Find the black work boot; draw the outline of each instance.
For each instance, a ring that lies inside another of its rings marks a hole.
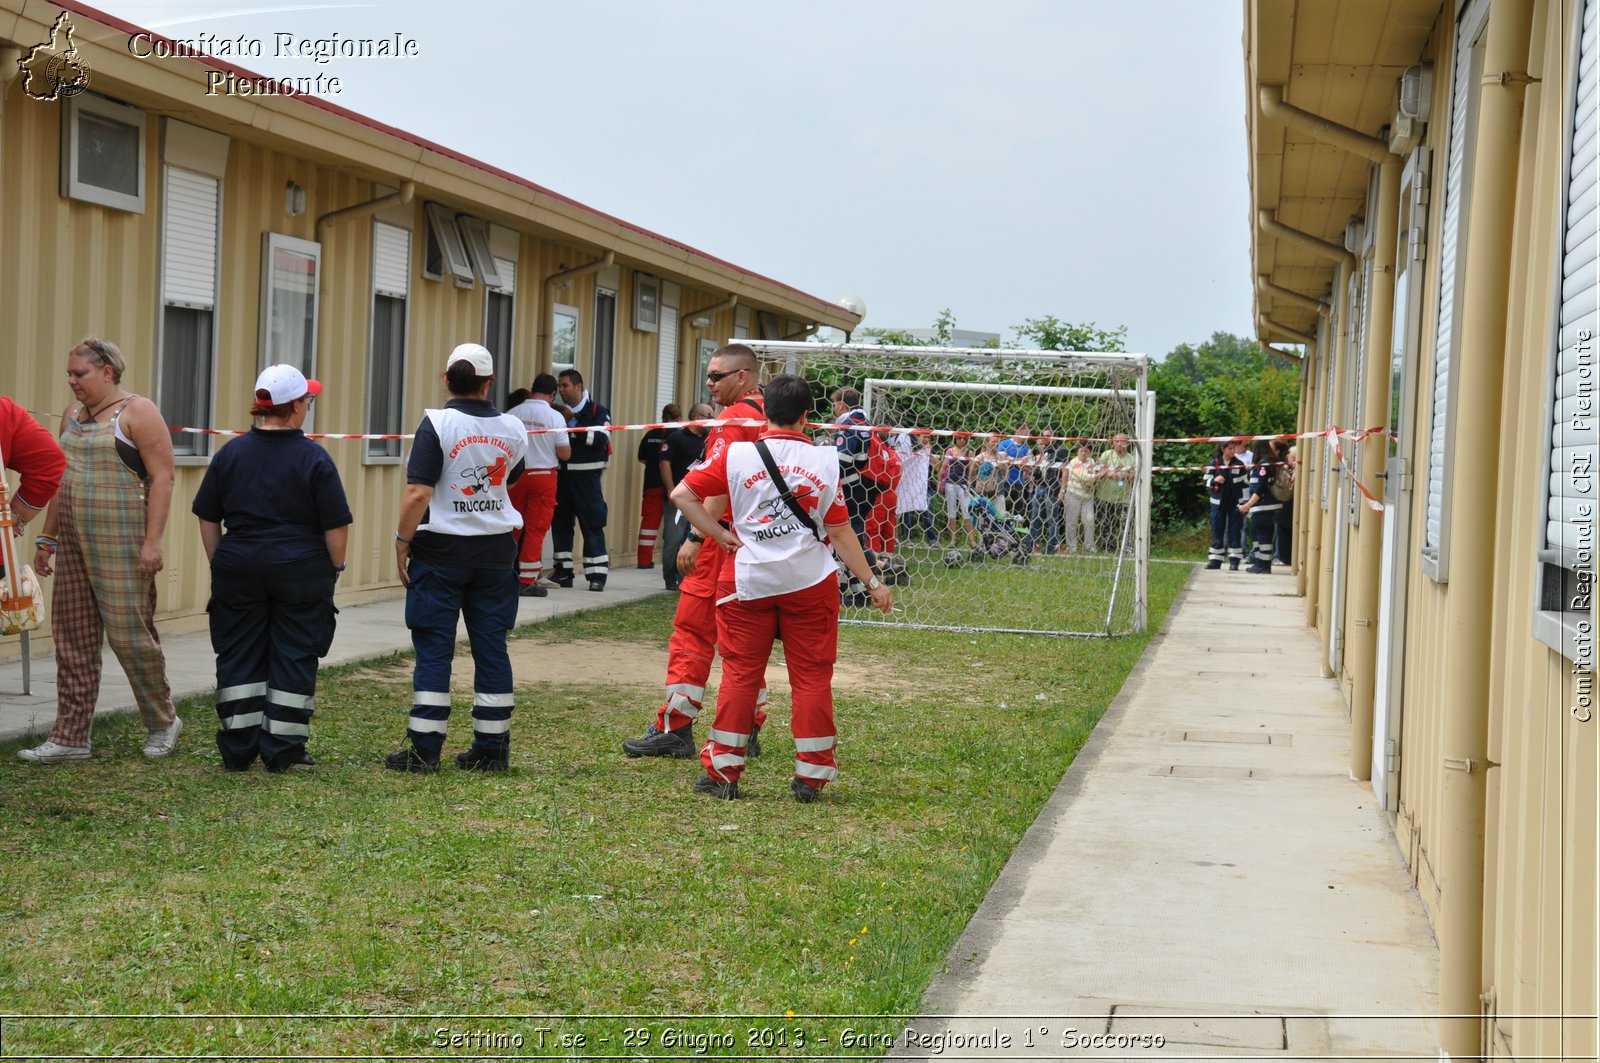
[[[693,792],[705,795],[721,800],[734,800],[739,798],[739,790],[737,781],[723,782],[717,780],[708,775],[703,775],[693,784]]]
[[[437,771],[439,767],[439,756],[428,758],[409,745],[388,755],[385,759],[385,767],[390,770],[422,774],[429,774]]]
[[[652,725],[643,736],[624,740],[621,747],[628,757],[669,757],[677,759],[688,759],[697,753],[691,724],[664,732]]]
[[[494,751],[474,746],[457,754],[455,760],[459,769],[469,771],[507,771],[509,766],[509,750]]]

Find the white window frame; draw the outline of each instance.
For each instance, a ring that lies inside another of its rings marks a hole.
[[[658,277],[641,271],[633,271],[632,328],[636,331],[658,334],[661,319],[664,313],[661,297],[662,283]]]
[[[91,93],[81,93],[62,100],[60,191],[62,196],[142,215],[145,211],[147,185],[146,168],[146,115],[144,110]],[[133,127],[137,132],[137,194],[130,194],[87,182],[81,175],[78,161],[81,132],[81,119],[86,115]]]
[[[502,404],[517,387],[519,379],[515,364],[515,334],[518,309],[515,286],[515,262],[494,255],[494,261],[497,283],[485,285],[483,305],[483,344],[496,359],[496,384],[490,399],[498,406]],[[490,331],[496,317],[492,310],[497,298],[509,301],[510,312],[505,335],[497,340]]]
[[[1318,347],[1323,353],[1323,422],[1320,428],[1324,431],[1331,429],[1335,420],[1334,392],[1336,384],[1335,368],[1343,362],[1339,357],[1339,350],[1343,345],[1339,334],[1344,328],[1345,299],[1342,291],[1343,269],[1336,269],[1334,282],[1331,286],[1329,314],[1321,322],[1322,342]],[[1332,479],[1332,470],[1336,457],[1336,440],[1331,436],[1324,435],[1321,440],[1322,449],[1320,509],[1327,513],[1331,504],[1330,498],[1335,486]]]
[[[462,213],[455,218],[462,244],[473,271],[486,287],[497,288],[503,284],[497,270],[486,223],[480,218]]]
[[[157,325],[157,348],[160,360],[156,373],[158,406],[166,407],[170,401],[162,385],[165,376],[167,352],[166,310],[170,307],[206,312],[210,317],[210,348],[201,355],[208,365],[208,383],[199,417],[201,423],[184,427],[211,427],[215,418],[217,375],[217,302],[220,286],[222,202],[222,180],[218,177],[169,164],[163,166],[163,203],[161,233],[161,260],[159,273],[161,294]],[[190,177],[212,182],[215,187],[215,216],[213,221],[212,272],[210,293],[188,291],[188,299],[168,290],[173,214],[171,202],[173,171],[180,171]],[[179,464],[205,464],[209,459],[211,449],[208,436],[189,434],[189,451],[183,452],[175,442],[174,461]]]
[[[1534,508],[1534,541],[1539,544],[1533,560],[1534,567],[1531,636],[1584,670],[1595,671],[1596,571],[1595,554],[1600,545],[1595,515],[1600,507],[1600,469],[1591,469],[1588,521],[1588,580],[1577,574],[1584,571],[1582,549],[1570,559],[1564,549],[1548,546],[1548,527],[1552,480],[1561,473],[1551,467],[1557,383],[1565,347],[1561,329],[1567,213],[1572,174],[1578,82],[1585,15],[1600,19],[1600,0],[1588,0],[1578,6],[1566,69],[1573,72],[1571,86],[1563,86],[1563,151],[1558,218],[1558,233],[1553,252],[1551,310],[1547,344],[1547,371],[1545,375],[1544,430],[1537,502]],[[1590,396],[1600,402],[1600,328],[1578,326],[1581,334],[1574,345],[1587,344],[1589,364],[1597,368]],[[1600,404],[1587,415],[1591,427],[1600,419]],[[1563,601],[1577,608],[1550,609],[1551,601]],[[1595,137],[1596,151],[1600,154],[1600,136]],[[1593,164],[1600,168],[1600,157]]]
[[[710,404],[713,400],[705,379],[706,375],[709,370],[709,361],[719,345],[716,341],[708,338],[701,338],[696,340],[696,377],[697,381],[695,402]]]
[[[376,378],[373,368],[376,356],[378,297],[402,299],[404,306],[399,364],[400,393],[398,422],[401,431],[405,431],[404,418],[408,395],[406,366],[410,337],[410,313],[412,306],[410,283],[413,274],[414,232],[407,227],[373,219],[372,294],[369,303],[367,377],[369,382]],[[378,273],[378,237],[380,226],[405,234],[407,242],[407,262],[403,290],[396,286],[380,289]],[[404,462],[404,445],[390,448],[387,440],[364,440],[362,448],[363,465],[394,465]],[[366,396],[364,425],[367,431],[372,432],[379,397],[369,385]],[[393,449],[395,453],[374,453],[376,443],[385,443],[384,450]]]
[[[258,340],[258,372],[270,365],[285,361],[283,353],[272,348],[272,326],[275,289],[272,268],[275,253],[281,250],[310,257],[313,261],[310,289],[310,349],[305,354],[303,365],[298,366],[308,378],[316,375],[320,325],[320,272],[322,249],[319,243],[273,232],[265,232],[263,236],[263,247],[260,292],[260,316]],[[313,431],[314,410],[307,415],[305,431]]]
[[[593,402],[610,408],[616,383],[616,369],[618,350],[617,321],[620,316],[617,289],[610,285],[597,285],[594,291],[595,323],[591,331],[590,373],[585,374],[585,386],[590,390]],[[606,297],[610,299],[609,351],[602,352],[599,348],[608,331],[602,327],[606,317],[602,312],[602,304]]]
[[[1438,389],[1438,337],[1442,326],[1449,330],[1449,359],[1441,419],[1439,534],[1431,553],[1427,540],[1427,499],[1433,466],[1434,401],[1428,401],[1427,430],[1418,434],[1422,447],[1418,486],[1423,495],[1423,519],[1420,531],[1420,567],[1425,576],[1438,583],[1448,583],[1454,470],[1452,458],[1457,425],[1454,415],[1459,384],[1462,295],[1468,244],[1467,218],[1472,200],[1473,170],[1476,157],[1477,121],[1483,95],[1476,70],[1470,71],[1463,83],[1468,91],[1462,134],[1462,164],[1454,234],[1447,232],[1444,223],[1452,144],[1447,140],[1435,176],[1437,183],[1434,200],[1441,205],[1440,225],[1430,227],[1437,235],[1442,257],[1444,241],[1453,235],[1455,241],[1451,299],[1451,321],[1444,323],[1437,320],[1443,301],[1436,299],[1430,396]],[[1457,79],[1456,61],[1463,58],[1480,70],[1490,5],[1488,0],[1468,0],[1457,23],[1458,35],[1452,39],[1451,96],[1445,117],[1447,128],[1452,124]],[[1460,55],[1462,39],[1467,42],[1465,56]]]
[[[551,365],[550,372],[558,377],[564,369],[579,369],[577,360],[581,346],[580,342],[582,322],[580,309],[572,304],[553,303],[551,310],[552,317],[550,329],[551,341],[550,351]],[[556,361],[556,318],[564,315],[571,316],[574,322],[573,331],[572,362]]]
[[[428,226],[422,259],[422,276],[434,280],[443,280],[447,275],[453,278],[458,287],[471,288],[474,282],[474,270],[455,218],[450,209],[440,203],[428,202],[423,205]],[[429,269],[429,252],[433,246],[438,248],[444,272],[435,272]]]

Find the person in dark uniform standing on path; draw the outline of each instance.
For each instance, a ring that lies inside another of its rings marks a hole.
[[[572,588],[575,578],[573,551],[575,521],[582,534],[584,574],[590,591],[603,591],[609,571],[609,558],[605,534],[608,512],[601,485],[602,475],[609,464],[611,449],[608,427],[611,423],[609,410],[595,402],[583,385],[582,375],[575,369],[564,369],[558,376],[559,395],[572,412],[569,421],[570,459],[561,463],[557,489],[557,502],[552,529],[553,563],[552,581],[561,587]]]
[[[348,531],[353,519],[338,471],[325,449],[305,437],[301,427],[322,386],[290,365],[272,365],[257,378],[252,414],[261,420],[249,433],[224,445],[211,460],[192,506],[211,567],[210,634],[217,661],[217,745],[226,771],[246,771],[259,754],[267,772],[279,773],[315,764],[306,751],[319,659],[329,651],[335,630],[334,589],[344,566]]]
[[[708,426],[694,423],[708,421],[714,416],[714,409],[706,403],[696,403],[689,411],[689,425],[669,432],[662,443],[658,463],[659,471],[667,493],[678,484],[691,466],[700,460],[703,455]],[[677,555],[691,526],[668,500],[665,504],[665,528],[662,554],[663,576],[666,590],[678,591],[682,577],[678,569]]]
[[[645,432],[639,445],[637,459],[645,467],[641,501],[641,513],[637,552],[637,564],[640,569],[654,569],[655,552],[662,525],[665,490],[661,474],[662,447],[670,430],[665,428],[653,428]],[[667,403],[661,411],[661,422],[675,422],[681,420],[681,409],[674,403]]]
[[[451,712],[450,684],[458,619],[465,623],[474,664],[473,742],[455,758],[462,770],[499,771],[509,767],[510,729],[515,695],[506,637],[516,622],[519,593],[515,564],[522,518],[510,500],[510,488],[523,476],[528,435],[522,420],[499,412],[488,400],[495,378],[492,355],[479,344],[458,345],[447,360],[444,380],[451,397],[442,409],[425,410],[407,462],[407,485],[395,534],[397,571],[406,589],[406,619],[416,654],[413,703],[407,729],[408,744],[385,758],[387,769],[426,774],[437,770]]]
[[[1238,571],[1242,556],[1242,530],[1244,519],[1239,507],[1243,497],[1248,471],[1238,457],[1240,443],[1228,442],[1220,445],[1205,474],[1210,504],[1211,542],[1206,569],[1219,570],[1225,559],[1231,570]]]
[[[1245,571],[1255,574],[1270,574],[1274,552],[1273,533],[1282,504],[1271,491],[1271,482],[1281,463],[1273,457],[1266,460],[1259,460],[1250,466],[1243,504],[1238,507],[1238,513],[1248,515],[1253,546],[1252,559]]]
[[[732,567],[732,557],[717,547],[703,549],[704,537],[691,529],[677,557],[682,575],[662,701],[644,735],[621,743],[626,756],[687,758],[696,755],[693,725],[701,710],[718,639],[716,592],[725,565]],[[716,350],[709,361],[706,380],[711,396],[724,407],[705,438],[704,459],[710,461],[734,442],[758,439],[766,422],[763,396],[758,386],[759,363],[751,347],[735,343]],[[758,693],[753,732],[747,754],[752,757],[759,755],[759,730],[766,717],[767,692],[763,683]],[[726,507],[726,500],[710,500],[712,514],[719,517]]]

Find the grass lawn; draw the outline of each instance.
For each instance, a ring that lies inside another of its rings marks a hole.
[[[951,557],[949,545],[934,546],[902,539],[896,556],[906,564],[910,583],[895,590],[897,620],[942,628],[990,629],[1101,636],[1108,630],[1131,630],[1136,578],[1133,562],[1108,553],[1032,554],[1026,564],[1015,564],[1011,553],[997,558],[964,548]],[[848,620],[882,624],[884,615],[869,607],[847,609]],[[1113,585],[1117,586],[1117,602],[1112,602]]]
[[[707,1045],[712,1054],[862,1053],[839,1044],[840,1028],[893,1030],[890,1019],[824,1020],[804,1017],[914,1014],[924,988],[1148,642],[1148,635],[1106,641],[845,627],[838,694],[841,776],[819,805],[792,802],[786,695],[775,695],[763,755],[746,774],[744,800],[724,804],[690,794],[694,762],[624,759],[618,741],[642,730],[660,690],[637,680],[663,657],[673,602],[661,597],[520,630],[516,650],[535,663],[520,668],[511,773],[402,776],[381,769],[381,755],[399,744],[409,703],[409,664],[400,658],[323,672],[311,737],[316,771],[282,776],[222,773],[212,744],[208,698],[181,707],[191,729],[170,761],[146,761],[135,715],[98,726],[92,762],[50,767],[24,764],[0,749],[0,787],[6,810],[0,921],[8,946],[0,955],[0,1054],[151,1055],[415,1054],[694,1054],[662,1043],[676,1030],[735,1039]],[[1159,626],[1190,570],[1159,564],[1150,573],[1152,627]],[[465,700],[458,698],[447,760],[470,733]],[[617,1015],[542,1023],[531,1015]],[[775,1016],[760,1022],[706,1019],[712,1015]],[[557,1044],[559,1034],[589,1038],[583,1046]]]

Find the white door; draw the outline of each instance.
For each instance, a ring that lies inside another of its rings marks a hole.
[[[1430,172],[1428,147],[1414,150],[1403,171],[1400,197],[1393,326],[1390,348],[1390,402],[1381,555],[1371,780],[1381,808],[1392,811],[1398,808],[1406,604],[1409,573],[1409,528],[1412,498],[1412,427],[1409,420],[1415,405],[1417,356],[1420,343],[1421,298]]]
[[[1353,482],[1360,469],[1351,467],[1359,452],[1348,439],[1337,439],[1338,452],[1343,454],[1335,499],[1335,539],[1332,572],[1332,599],[1329,618],[1330,630],[1328,666],[1331,675],[1338,675],[1342,667],[1345,611],[1347,599],[1348,551],[1352,507],[1358,504]],[[1346,339],[1344,365],[1346,376],[1343,391],[1346,403],[1335,412],[1337,426],[1343,430],[1358,428],[1361,377],[1365,359],[1360,345],[1365,311],[1360,271],[1347,274],[1347,315],[1343,330]]]

